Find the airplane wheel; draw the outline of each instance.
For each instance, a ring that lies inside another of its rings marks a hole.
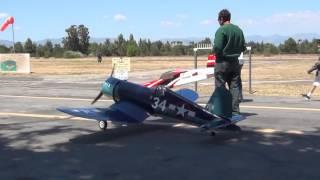
[[[107,122],[105,121],[99,121],[99,126],[101,130],[106,130],[107,128]]]
[[[212,132],[210,132],[211,137],[212,136],[216,136],[216,134],[213,130]]]

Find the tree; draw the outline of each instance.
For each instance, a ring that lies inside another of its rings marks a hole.
[[[34,44],[30,38],[28,38],[24,45],[24,50],[25,52],[31,54],[29,55],[34,56],[36,52],[36,44]]]
[[[151,53],[149,53],[147,41],[145,40],[140,39],[138,45],[139,50],[140,54],[140,56],[147,56]]]
[[[303,40],[300,44],[300,53],[304,54],[308,54],[313,53],[312,46],[312,42],[310,42],[307,40]]]
[[[114,41],[115,47],[116,55],[121,56],[125,56],[126,54],[126,41],[123,36],[124,35],[120,34],[115,42]]]
[[[169,42],[168,41],[164,44],[163,45],[160,50],[161,54],[167,56],[169,56],[171,53],[171,46]]]
[[[15,52],[18,53],[23,53],[24,51],[23,46],[21,42],[16,42],[14,46],[15,48]]]
[[[212,44],[212,43],[209,37],[206,37],[204,40],[200,41],[200,43],[205,44]]]
[[[101,44],[99,44],[95,42],[94,43],[90,43],[89,48],[89,53],[92,55],[97,56],[100,52],[101,54]]]
[[[11,50],[7,47],[3,45],[0,45],[0,53],[9,53],[10,51]]]
[[[106,56],[112,56],[114,53],[113,54],[114,50],[114,46],[111,42],[110,39],[106,39],[102,47],[102,54]]]
[[[296,42],[293,38],[289,38],[289,39],[285,41],[282,47],[282,52],[292,54],[294,54],[298,52],[298,46]]]
[[[43,49],[43,54],[45,58],[51,57],[53,54],[53,45],[51,41],[47,41],[44,46]]]
[[[133,45],[128,45],[127,50],[127,56],[131,57],[136,56],[139,54],[139,51],[137,47]]]
[[[312,53],[320,53],[319,50],[318,46],[319,44],[319,40],[317,39],[313,39],[312,43],[311,44],[311,48],[309,49],[312,49]]]
[[[127,56],[131,57],[136,56],[140,53],[139,52],[138,46],[134,38],[133,34],[130,34],[128,43],[127,48]]]
[[[185,55],[185,49],[183,45],[177,45],[173,47],[172,50],[172,55],[177,56]]]
[[[89,32],[88,28],[83,25],[79,25],[78,27],[78,31],[79,47],[80,49],[78,50],[84,54],[88,55],[89,53],[89,38],[90,40]]]
[[[279,52],[278,48],[274,45],[270,43],[266,43],[264,46],[263,52],[264,56],[270,56],[274,54],[278,54]]]
[[[44,57],[45,55],[45,51],[44,46],[43,46],[39,44],[40,45],[36,45],[36,51],[35,56],[38,57]]]
[[[53,50],[52,56],[56,58],[62,58],[64,53],[64,49],[62,48],[60,44],[55,44]]]
[[[160,56],[161,55],[160,50],[163,45],[164,44],[160,41],[156,41],[157,42],[153,42],[151,45],[151,55],[154,56]]]
[[[63,38],[63,40],[64,48],[68,50],[75,51],[79,51],[80,49],[79,39],[78,30],[76,25],[73,25],[71,26],[67,29],[65,30],[67,34],[67,37]]]

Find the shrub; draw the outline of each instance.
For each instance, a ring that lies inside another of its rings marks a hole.
[[[76,51],[65,51],[63,55],[64,58],[80,58],[85,56],[80,52]]]

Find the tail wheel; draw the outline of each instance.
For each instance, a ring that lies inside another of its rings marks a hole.
[[[216,132],[212,131],[210,133],[211,136],[216,136]]]
[[[105,121],[99,121],[99,128],[102,130],[106,130],[107,128],[107,122]]]

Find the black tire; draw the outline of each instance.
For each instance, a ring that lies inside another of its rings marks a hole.
[[[98,123],[100,129],[104,131],[107,129],[107,121],[99,121],[99,125]]]

